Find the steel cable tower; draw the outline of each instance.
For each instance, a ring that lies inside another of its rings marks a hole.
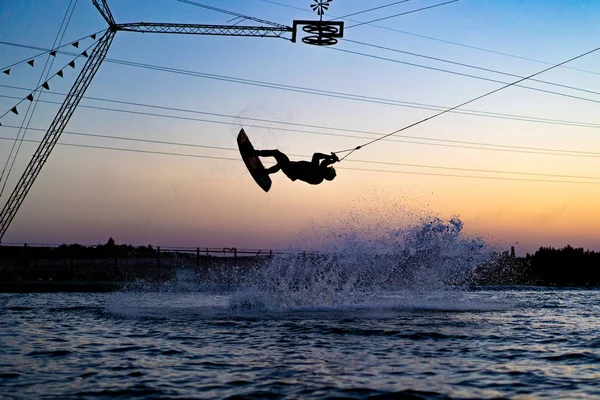
[[[342,38],[344,24],[340,21],[322,21],[322,8],[326,8],[331,0],[315,0],[316,5],[311,6],[321,17],[320,21],[300,20],[293,21],[293,27],[278,24],[249,17],[245,18],[270,25],[266,26],[212,25],[165,23],[147,23],[143,22],[135,23],[117,24],[111,12],[106,0],[92,0],[94,5],[108,24],[108,28],[97,42],[78,76],[30,161],[0,213],[0,243],[7,230],[65,128],[107,54],[116,32],[121,31],[148,33],[158,33],[257,37],[280,38],[296,42],[298,26],[303,26],[303,30],[310,35],[302,38],[303,43],[314,45],[332,45],[337,43],[337,38]],[[287,38],[285,34],[291,34],[291,38]]]

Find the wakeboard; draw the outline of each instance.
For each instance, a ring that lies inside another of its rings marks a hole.
[[[252,144],[243,129],[241,129],[237,137],[237,141],[241,156],[245,164],[251,175],[258,185],[266,192],[270,190],[272,182],[269,176],[265,171],[265,169],[262,163],[258,157],[254,155],[254,149]]]

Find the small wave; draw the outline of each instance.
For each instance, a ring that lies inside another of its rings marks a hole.
[[[460,339],[464,339],[468,338],[467,336],[457,335],[447,335],[436,332],[416,332],[411,334],[405,335],[408,338],[414,340],[439,340]]]
[[[507,310],[513,307],[512,303],[463,298],[461,291],[442,290],[436,293],[424,293],[409,291],[400,291],[392,296],[379,294],[355,293],[347,297],[342,296],[338,299],[328,298],[312,298],[302,293],[292,290],[285,292],[261,292],[249,289],[243,289],[230,295],[227,311],[236,312],[240,311],[262,313],[266,312],[301,313],[311,312],[315,313],[326,312],[342,313],[353,312],[358,315],[370,312],[372,317],[377,317],[381,314],[413,312],[483,312]]]
[[[3,308],[8,311],[31,311],[35,309],[35,308],[23,306],[11,306]]]
[[[171,349],[169,350],[164,350],[159,353],[162,355],[179,355],[184,353],[181,351]]]
[[[258,399],[256,400],[263,399],[282,399],[286,397],[286,396],[269,391],[263,390],[256,390],[258,391],[253,391],[243,395],[235,395],[226,398],[229,400],[235,400]]]
[[[190,368],[206,371],[226,371],[236,366],[234,363],[223,362],[206,360],[206,356],[191,356],[187,359],[190,360],[187,364]]]
[[[96,306],[70,306],[68,307],[52,307],[48,309],[51,312],[79,312],[84,311],[82,312],[92,311],[96,311],[100,308]]]
[[[54,357],[63,357],[68,355],[72,353],[71,352],[67,350],[55,350],[51,351],[34,351],[27,354],[28,356],[39,357],[37,356]]]
[[[48,342],[57,343],[63,343],[68,342],[70,341],[64,338],[56,337],[54,338],[50,338],[49,337]]]
[[[322,325],[316,325],[310,328],[305,328],[305,333],[312,333],[349,336],[372,336],[391,337],[414,340],[439,340],[462,339],[466,339],[467,337],[459,335],[448,335],[437,332],[417,332],[407,333],[406,331],[396,330],[372,329],[368,329],[353,327],[344,327],[338,326],[334,327]]]
[[[130,345],[132,346],[125,346],[109,349],[104,351],[111,353],[122,353],[126,352],[139,350],[143,349],[143,347],[135,345]]]
[[[21,374],[17,373],[13,373],[7,372],[9,373],[0,373],[0,379],[12,379],[17,378],[21,376]]]
[[[253,385],[254,383],[253,381],[239,380],[236,380],[228,382],[228,385],[235,386],[233,387],[246,386]]]
[[[74,399],[89,398],[159,398],[169,396],[170,392],[146,387],[135,387],[127,389],[116,389],[112,390],[108,389],[95,391],[82,391],[69,396],[62,396],[62,398],[72,398]]]
[[[600,361],[600,357],[592,353],[586,352],[579,353],[568,353],[552,356],[546,356],[541,358],[550,361],[560,362],[579,361],[591,361],[596,362]]]
[[[385,400],[390,399],[423,400],[445,400],[451,398],[439,392],[414,390],[390,391],[385,391],[360,387],[356,388],[348,388],[340,389],[335,387],[327,386],[327,387],[315,389],[307,389],[300,392],[300,396],[315,396],[326,399],[333,399],[338,398],[353,399]]]

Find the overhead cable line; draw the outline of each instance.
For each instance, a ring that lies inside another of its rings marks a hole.
[[[394,142],[443,147],[518,153],[562,156],[600,158],[600,153],[571,150],[563,150],[507,145],[502,145],[485,143],[423,137],[404,135],[395,135],[410,140],[385,139]],[[230,122],[154,113],[86,105],[81,105],[79,107],[115,112],[181,120],[227,125],[233,125]],[[203,114],[231,118],[239,118],[238,116],[190,110],[128,102],[87,97],[89,99],[154,108],[171,110],[189,113]],[[310,131],[280,127],[276,127],[280,131],[359,139],[371,139],[368,137],[344,134]],[[353,132],[374,135],[381,135],[381,132],[375,132],[311,125],[307,125],[295,123],[289,123],[289,125],[312,127],[348,132]],[[262,129],[271,129],[273,127],[249,124],[243,124],[247,127]],[[277,121],[254,118],[243,118],[251,120],[274,123],[285,124]],[[59,102],[40,100],[50,104],[62,104]],[[426,142],[418,142],[413,140],[420,140]],[[10,98],[13,96],[0,96]],[[4,126],[11,127],[9,124]]]
[[[553,65],[553,63],[517,55],[469,45],[457,42],[414,33],[393,28],[380,25],[376,25],[369,23],[368,25],[380,29],[394,32],[425,39],[439,42],[489,53],[522,60],[548,65]],[[259,0],[259,1],[297,10],[304,12],[310,12],[303,8],[271,0]],[[600,72],[593,71],[567,66],[561,66],[561,68],[568,69],[585,73],[597,75],[600,75]],[[352,22],[362,23],[363,22],[352,20],[348,20]],[[336,16],[328,15],[332,18],[340,18]]]
[[[536,63],[546,65],[553,65],[553,63],[549,62],[504,52],[497,51],[476,46],[469,45],[453,41],[446,40],[429,36],[418,34],[383,26],[370,25],[378,28],[407,35],[448,44],[489,53],[492,54],[499,55],[507,57]],[[588,70],[580,68],[567,66],[561,66],[560,68],[596,75],[600,75],[600,72]]]
[[[485,71],[516,78],[522,78],[523,76],[493,69],[483,67],[454,61],[426,55],[410,52],[388,47],[342,38],[340,40],[347,42],[369,47],[395,52],[412,56],[441,62],[464,67]],[[600,95],[600,92],[576,87],[543,80],[537,79],[530,79],[530,81],[542,83],[549,85],[560,87],[592,94]]]
[[[393,18],[425,10],[430,9],[449,4],[454,3],[460,0],[451,0],[446,2],[445,2],[413,10],[397,14],[376,19],[347,26],[345,29],[348,29],[368,24],[372,24],[372,23]]]
[[[285,25],[280,24],[270,21],[260,19],[242,14],[215,7],[192,1],[188,0],[176,0],[176,1],[187,4],[217,12],[230,15],[249,20],[252,20],[256,22],[265,24],[281,28],[285,28]]]
[[[337,17],[334,18],[338,19],[345,19],[345,18],[365,13],[370,12],[389,7],[410,1],[411,0],[400,0],[402,1],[398,1],[391,3],[375,7],[360,11],[345,15]]]
[[[554,180],[523,178],[516,178],[492,176],[459,175],[451,174],[440,174],[423,172],[409,171],[397,171],[355,168],[351,167],[336,167],[336,169],[375,172],[396,173],[414,175],[469,178],[499,180],[518,181],[556,183],[587,184],[600,185],[600,182],[590,181]],[[120,151],[147,154],[176,156],[218,160],[235,161],[239,162],[239,158],[222,157],[170,152],[135,149],[101,146],[88,145],[71,143],[65,143],[59,142],[58,145],[83,148]],[[40,143],[37,141],[26,139],[25,142]],[[10,138],[0,137],[0,140],[13,140]],[[453,169],[445,167],[432,167],[443,169]],[[538,175],[536,174],[522,173],[525,175]],[[497,172],[500,173],[511,174],[511,172]]]
[[[367,96],[302,87],[290,85],[279,84],[271,82],[259,81],[187,70],[115,59],[106,58],[106,62],[178,74],[225,81],[250,85],[291,91],[360,101],[364,101],[381,104],[387,104],[391,101],[400,105],[404,104],[411,108],[422,108],[427,109],[432,105],[399,101]],[[464,73],[412,63],[402,61],[353,51],[334,48],[334,50],[392,62],[412,66],[423,68],[496,83],[507,84],[507,82]],[[519,87],[535,91],[591,102],[598,103],[600,100],[596,100],[538,88],[522,85],[516,85]],[[34,49],[39,50],[43,48],[0,41],[0,44]],[[481,112],[472,110],[460,110],[456,113],[468,114]],[[482,112],[491,115],[510,115],[506,114],[486,112]],[[410,105],[423,106],[421,107],[410,107]],[[348,99],[347,95],[353,97]]]
[[[235,148],[216,146],[195,144],[191,143],[177,142],[135,138],[123,136],[106,135],[72,131],[64,131],[63,133],[68,135],[95,138],[127,141],[151,144],[178,146],[208,149],[214,150],[235,151],[239,151],[239,149]],[[32,130],[42,132],[46,130],[40,128],[29,128]],[[8,128],[17,128],[19,127],[8,125],[4,126]],[[10,138],[3,137],[3,140],[10,140]],[[296,156],[298,155],[290,154]]]
[[[504,177],[484,176],[466,175],[446,174],[428,173],[426,172],[400,171],[380,170],[374,169],[352,168],[344,167],[336,167],[336,170],[350,170],[368,172],[377,172],[392,173],[412,175],[430,176],[447,177],[467,178],[476,179],[502,180],[507,181],[519,181],[534,182],[557,183],[585,184],[598,185],[600,182],[578,181],[545,180],[539,179],[515,178]]]
[[[344,49],[329,47],[329,49],[345,53],[376,59],[387,61],[410,66],[436,71],[480,80],[503,84],[510,84],[507,82],[503,81],[471,74],[463,73],[455,71],[403,61],[385,57]],[[596,103],[600,103],[600,100],[590,99],[590,98],[572,95],[565,93],[552,91],[525,85],[514,85],[514,86],[530,90],[579,100]],[[527,78],[517,81],[521,82],[527,79]]]
[[[445,110],[406,126],[381,137],[370,141],[364,144],[351,149],[339,151],[340,153],[347,152],[349,153],[340,160],[340,161],[346,158],[355,151],[381,140],[398,133],[437,117],[468,104],[498,92],[511,86],[513,86],[523,81],[548,71],[570,62],[576,60],[600,50],[600,46],[596,48],[591,50],[550,67],[508,84],[489,92]]]
[[[436,169],[451,170],[455,171],[472,172],[490,173],[514,175],[522,175],[546,177],[572,178],[579,179],[600,179],[600,176],[588,176],[568,175],[558,174],[534,173],[515,171],[510,171],[490,170],[470,168],[455,167],[441,166],[437,166],[418,164],[387,162],[363,160],[349,160],[353,162],[373,164],[408,167]]]

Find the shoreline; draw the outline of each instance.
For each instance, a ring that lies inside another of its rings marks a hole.
[[[62,292],[67,293],[102,293],[119,291],[127,282],[111,282],[101,281],[97,282],[87,281],[5,281],[0,283],[0,293],[58,293]]]
[[[111,282],[107,281],[5,281],[0,281],[0,294],[16,294],[39,293],[101,293],[118,292],[131,285],[132,282],[120,281]],[[519,285],[477,285],[469,286],[468,290],[478,291],[481,290],[515,290],[538,289],[585,289],[589,290],[600,289],[600,286],[596,285]]]

